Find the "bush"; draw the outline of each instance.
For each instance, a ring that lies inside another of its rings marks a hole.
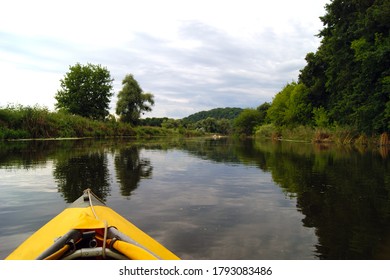
[[[5,128],[6,127],[0,127],[0,139],[24,139],[29,138],[29,134],[26,131],[18,129],[17,130]]]
[[[276,128],[273,124],[265,124],[256,128],[255,135],[256,137],[272,139],[275,137],[275,133],[278,132],[280,133],[280,129]]]
[[[234,121],[233,126],[236,134],[241,135],[239,134],[252,135],[255,133],[254,129],[264,121],[261,118],[261,113],[258,111],[254,109],[244,109]]]
[[[320,108],[314,108],[313,111],[313,116],[314,122],[316,126],[322,128],[329,127],[330,122],[329,119],[328,115],[326,111],[323,107],[318,107]]]

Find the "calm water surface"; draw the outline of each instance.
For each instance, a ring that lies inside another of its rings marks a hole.
[[[390,163],[388,150],[358,150],[287,142],[279,143],[222,139],[166,140],[141,142],[130,140],[103,141],[89,140],[15,142],[0,142],[0,259],[5,258],[16,246],[81,195],[82,191],[88,187],[105,200],[108,205],[184,259],[390,259]]]

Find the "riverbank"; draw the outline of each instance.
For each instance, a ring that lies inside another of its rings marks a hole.
[[[375,146],[390,146],[389,134],[386,132],[380,135],[373,135],[367,136],[367,135],[349,127],[314,128],[307,126],[300,126],[292,128],[282,127],[277,127],[271,124],[267,124],[261,126],[256,129],[255,134],[255,138],[266,138],[275,140],[292,141],[296,141],[325,144],[330,143],[341,145]]]
[[[54,139],[95,138],[118,137],[149,138],[174,136],[193,137],[204,136],[207,134],[201,130],[195,130],[187,129],[181,126],[176,128],[170,128],[155,126],[133,126],[129,124],[118,121],[113,116],[103,121],[99,121],[93,120],[79,116],[58,112],[50,112],[46,108],[17,106],[13,107],[0,108],[0,140]],[[256,128],[254,134],[254,138],[263,138],[277,140],[314,143],[329,143],[345,145],[372,146],[390,146],[389,133],[384,133],[380,135],[367,135],[349,127],[314,128],[309,126],[298,126],[293,128],[283,127],[278,127],[272,124],[266,124]]]
[[[14,107],[0,108],[0,140],[33,139],[55,139],[78,138],[93,138],[116,137],[142,137],[146,138],[150,137],[177,136],[202,136],[202,132],[183,129],[171,129],[159,127],[139,126],[133,126],[129,124],[121,122],[112,117],[104,121],[93,120],[79,116],[58,112],[49,112],[46,108],[36,107],[25,107],[20,106]]]

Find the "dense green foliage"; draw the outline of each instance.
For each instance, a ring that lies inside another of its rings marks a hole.
[[[304,84],[291,83],[286,85],[284,89],[275,96],[271,107],[268,109],[267,114],[268,119],[273,123],[278,126],[292,126],[300,124],[307,124],[310,122],[311,112],[311,105],[308,99],[308,90]]]
[[[227,107],[225,108],[217,108],[206,111],[201,111],[197,113],[191,115],[180,120],[172,120],[172,119],[164,121],[163,126],[166,127],[184,127],[188,129],[193,130],[209,133],[213,133],[225,135],[231,134],[233,131],[233,122],[239,115],[244,109],[238,108],[233,108]]]
[[[188,124],[187,127],[209,133],[213,133],[225,135],[230,134],[232,131],[232,120],[221,118],[223,119],[217,119],[212,117],[208,117],[208,118],[200,120],[192,124]]]
[[[271,106],[271,103],[266,102],[262,104],[255,109],[260,112],[260,118],[262,121],[263,123],[266,119],[268,110]]]
[[[209,117],[208,118],[199,120],[199,121],[192,123],[186,122],[181,119],[167,119],[169,118],[162,119],[161,127],[168,129],[174,129],[180,131],[192,131],[192,133],[203,135],[205,133],[211,133],[218,134],[227,135],[232,133],[232,120],[224,119],[217,119]]]
[[[55,98],[57,102],[55,105],[57,109],[73,114],[97,120],[104,120],[109,113],[108,109],[109,109],[110,98],[113,94],[112,89],[113,88],[112,84],[113,80],[110,75],[110,73],[107,69],[100,66],[91,64],[83,65],[79,63],[70,67],[69,71],[61,81],[61,89],[57,91]]]
[[[244,109],[234,121],[234,129],[237,134],[253,135],[255,127],[259,126],[260,125],[265,121],[261,117],[261,112],[255,109]]]
[[[139,121],[139,125],[142,126],[162,127],[162,124],[163,122],[168,120],[170,118],[165,117],[161,118],[153,117],[149,117],[144,119],[141,118]]]
[[[120,117],[121,121],[133,124],[134,125],[138,124],[142,113],[151,111],[154,104],[154,98],[153,94],[149,93],[144,93],[138,82],[134,79],[133,75],[129,74],[124,78],[122,82],[123,88],[118,94],[118,98],[116,110],[116,114]]]
[[[319,35],[322,39],[321,44],[316,53],[309,53],[306,57],[307,65],[301,71],[299,78],[299,84],[304,84],[308,91],[304,93],[308,106],[312,107],[312,117],[316,125],[337,124],[350,126],[367,133],[381,133],[390,129],[390,39],[389,35],[390,19],[390,2],[386,0],[352,0],[348,1],[340,0],[334,0],[326,6],[326,15],[320,18],[325,26]]]
[[[183,119],[184,122],[191,123],[195,123],[199,121],[204,120],[208,118],[221,119],[225,119],[232,120],[236,118],[242,111],[244,109],[238,108],[232,108],[229,107],[225,108],[217,108],[206,111],[201,111],[184,118]]]
[[[139,120],[138,124],[142,125],[151,126],[157,126],[168,129],[174,129],[180,131],[191,131],[196,134],[211,133],[226,135],[233,133],[233,120],[244,110],[240,108],[216,108],[208,111],[202,111],[191,115],[182,119],[160,118],[148,118]]]

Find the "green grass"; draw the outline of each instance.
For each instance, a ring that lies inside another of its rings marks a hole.
[[[197,131],[189,130],[183,128],[179,129],[171,129],[159,127],[142,126],[134,127],[129,124],[118,121],[114,118],[110,118],[105,121],[97,121],[82,117],[61,112],[51,112],[46,108],[36,106],[32,107],[16,106],[9,106],[5,108],[0,108],[0,140],[17,139],[57,138],[81,138],[130,137],[145,138],[175,136],[183,136],[187,137],[200,136],[204,134]]]
[[[36,106],[32,107],[15,106],[11,107],[9,106],[5,108],[0,108],[0,139],[56,138],[87,137],[129,136],[136,136],[134,128],[130,125],[112,120],[101,122],[92,120],[82,117],[59,112],[51,112],[44,108]]]
[[[356,129],[349,127],[339,127],[319,128],[307,126],[298,126],[290,128],[284,127],[277,127],[272,124],[266,124],[256,128],[255,138],[261,138],[296,141],[302,141],[316,143],[331,143],[343,145],[361,145],[365,146],[372,145],[379,145],[380,135],[367,136],[366,134],[358,132]]]

